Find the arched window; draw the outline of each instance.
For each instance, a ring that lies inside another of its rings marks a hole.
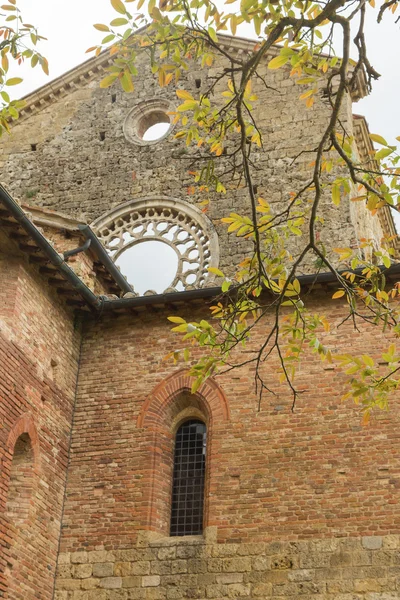
[[[190,420],[183,423],[179,428],[176,434],[174,458],[173,487],[172,494],[170,536],[177,536],[201,534],[203,530],[203,514],[206,453],[206,425],[200,420]]]
[[[93,228],[109,255],[138,295],[147,295],[174,292],[203,287],[210,284],[215,277],[210,269],[218,266],[219,261],[218,238],[212,222],[196,207],[179,200],[163,197],[139,199],[125,203],[113,209],[92,223]]]

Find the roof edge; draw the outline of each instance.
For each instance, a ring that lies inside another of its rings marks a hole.
[[[21,111],[19,119],[11,122],[12,125],[16,125],[23,120],[45,108],[69,93],[90,83],[98,74],[103,72],[108,66],[112,64],[114,59],[110,56],[108,47],[96,57],[92,57],[81,63],[30,93],[21,98],[27,103]],[[236,54],[251,53],[259,41],[241,37],[218,33],[218,37],[223,48],[229,51],[233,50]],[[359,70],[356,77],[356,86],[351,93],[352,101],[356,102],[368,94],[366,77],[363,70]],[[280,47],[274,46],[268,50],[268,57],[275,56],[279,53]],[[141,28],[134,35],[145,28]]]

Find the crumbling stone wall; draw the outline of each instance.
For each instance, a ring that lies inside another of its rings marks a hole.
[[[173,87],[160,88],[149,68],[146,57],[139,58],[139,73],[135,92],[127,95],[116,87],[106,90],[99,89],[99,81],[105,73],[99,73],[87,83],[83,77],[81,85],[56,99],[37,102],[33,114],[14,125],[12,138],[2,140],[0,166],[4,179],[14,195],[46,207],[51,207],[90,222],[112,208],[131,199],[157,195],[176,197],[191,203],[198,203],[205,198],[192,189],[193,179],[188,170],[188,158],[194,150],[186,148],[184,141],[174,139],[173,134],[156,144],[138,146],[124,139],[123,122],[131,109],[156,97],[170,101],[172,107],[179,103]],[[268,87],[259,80],[254,85],[260,99],[255,103],[254,114],[263,136],[264,149],[254,149],[254,182],[257,194],[269,201],[276,212],[288,204],[290,192],[296,191],[311,179],[312,169],[310,155],[301,151],[314,149],[327,124],[330,113],[322,89],[313,107],[309,110],[299,99],[300,89],[289,76],[289,70],[285,68],[275,71],[268,70],[267,61],[259,67]],[[229,235],[219,219],[232,211],[248,213],[250,204],[244,190],[233,187],[229,176],[226,195],[212,195],[209,215],[216,225],[221,244],[221,264],[223,268],[239,261],[246,246],[236,238],[235,233]],[[357,246],[357,232],[351,216],[348,199],[344,198],[341,207],[334,207],[328,197],[320,206],[326,230],[322,240],[326,246]],[[178,84],[195,96],[206,91],[223,66],[217,63],[213,68],[201,70],[193,66]],[[351,134],[352,128],[351,102],[347,98],[340,118]],[[215,90],[216,99],[223,89],[218,85]]]
[[[44,282],[11,243],[1,236],[0,241],[0,469],[0,596],[12,600],[51,600],[53,591],[66,477],[68,453],[77,374],[80,342],[80,329],[72,314],[65,309],[55,293],[48,291]],[[26,440],[33,453],[33,472],[29,470],[29,487],[20,478],[13,482],[12,493],[15,498],[26,493],[27,511],[20,517],[7,501],[11,474],[15,475],[14,450],[21,440]]]

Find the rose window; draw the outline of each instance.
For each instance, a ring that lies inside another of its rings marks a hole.
[[[137,293],[141,295],[177,291],[202,287],[211,279],[208,268],[218,266],[218,247],[217,236],[213,226],[209,219],[195,207],[176,200],[163,199],[133,201],[116,208],[94,222],[92,226],[111,257]]]

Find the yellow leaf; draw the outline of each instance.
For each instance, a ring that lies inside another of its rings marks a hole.
[[[223,275],[222,271],[215,267],[209,267],[208,270],[209,272],[214,274],[220,277],[224,277],[224,273]]]
[[[110,31],[108,26],[101,24],[96,24],[92,26],[98,30],[104,32],[108,32]]]
[[[126,9],[122,0],[110,0],[111,2],[111,4],[116,11],[121,14],[125,14],[126,13]]]
[[[170,322],[180,324],[182,323],[186,323],[186,321],[182,318],[180,317],[171,316],[167,317]]]
[[[345,295],[345,291],[343,290],[339,290],[333,294],[332,299],[336,299],[341,297]]]
[[[178,97],[179,98],[185,100],[194,100],[193,96],[188,92],[187,91],[178,89],[177,91],[176,89],[176,94]]]
[[[307,98],[313,95],[316,91],[316,89],[314,88],[308,90],[299,96],[299,99],[302,100]]]
[[[232,14],[231,17],[230,22],[230,26],[232,34],[233,35],[237,34],[236,33],[237,25],[237,19],[236,15]]]
[[[381,145],[387,146],[388,145],[385,139],[381,136],[377,134],[370,134],[369,136],[371,140]]]
[[[100,88],[107,88],[111,86],[115,81],[117,77],[116,73],[112,75],[109,75],[104,78],[100,83]]]
[[[332,189],[332,199],[333,203],[335,206],[339,206],[341,198],[340,197],[340,190],[339,186],[335,185],[334,185]]]
[[[121,78],[121,85],[124,91],[128,93],[132,92],[134,91],[134,87],[131,75],[128,71],[125,71]]]
[[[287,63],[290,57],[286,56],[280,55],[271,60],[268,64],[268,68],[271,69],[277,69],[281,67]]]

